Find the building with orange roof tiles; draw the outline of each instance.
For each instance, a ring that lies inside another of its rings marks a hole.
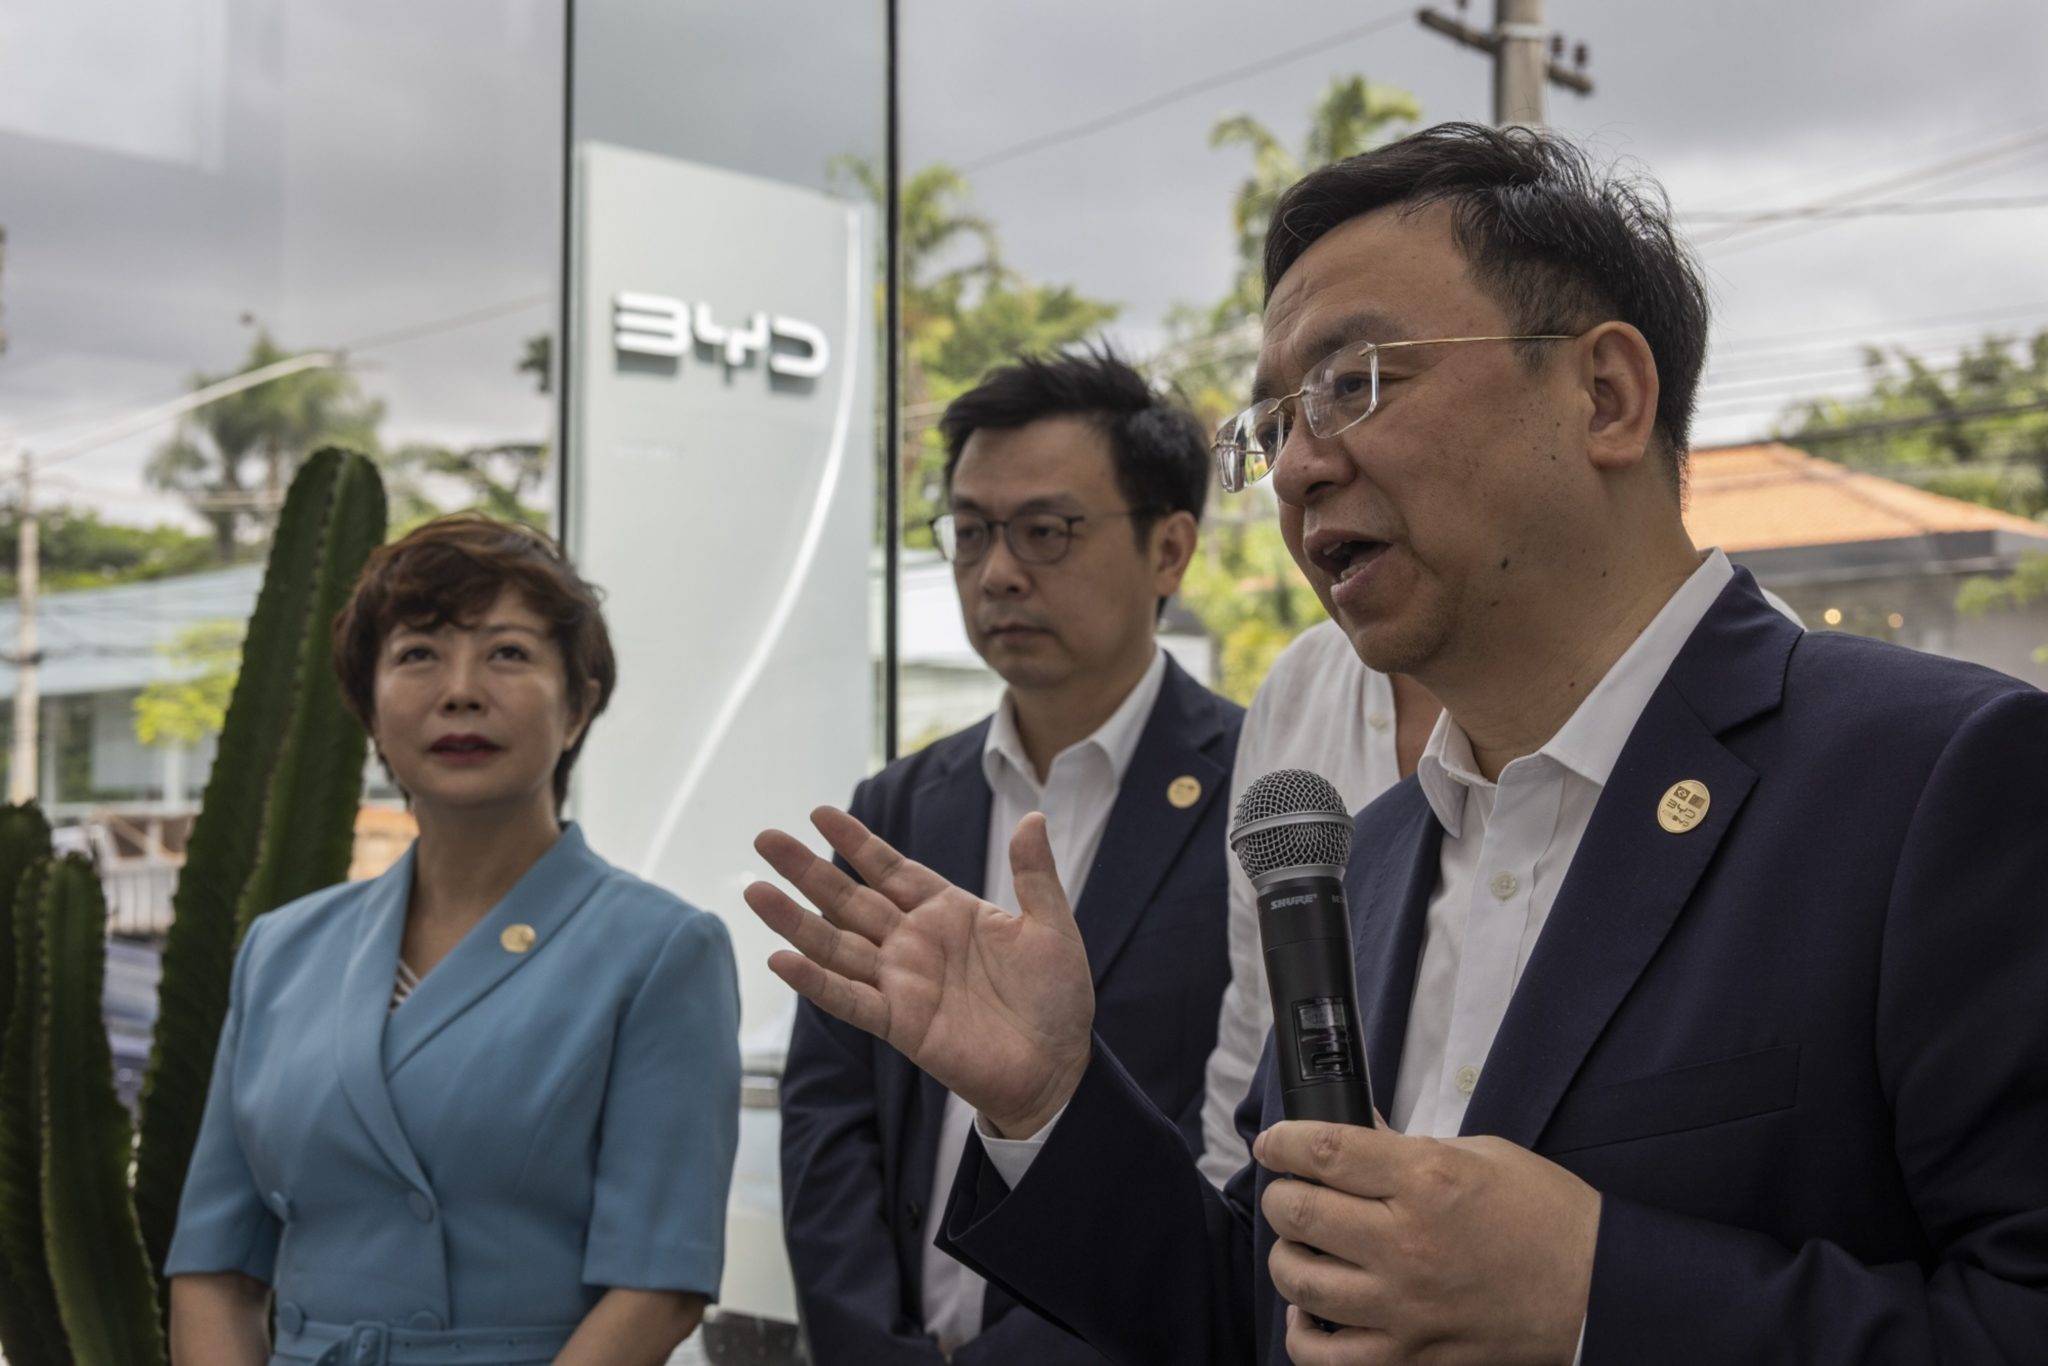
[[[1967,618],[1954,608],[1958,588],[1970,576],[2009,574],[2023,555],[2048,553],[2048,525],[1839,465],[1782,443],[1695,450],[1690,456],[1686,520],[1696,545],[1720,547],[1798,611],[1811,629],[1845,629],[1985,665],[2048,687],[2048,665],[2034,660],[2035,649],[2048,644],[2048,603]]]

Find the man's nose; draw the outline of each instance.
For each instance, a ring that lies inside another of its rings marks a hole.
[[[1275,494],[1282,502],[1299,507],[1305,506],[1324,489],[1347,482],[1355,472],[1351,456],[1339,437],[1321,438],[1315,436],[1306,422],[1297,422],[1291,426],[1278,454],[1272,475]]]
[[[1009,544],[1007,535],[997,535],[992,538],[989,548],[975,570],[980,590],[988,596],[1015,596],[1027,590],[1030,584],[1029,567],[1017,557]]]

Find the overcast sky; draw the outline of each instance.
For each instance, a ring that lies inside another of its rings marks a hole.
[[[10,233],[1,305],[13,348],[0,362],[0,429],[48,447],[183,386],[193,370],[230,370],[248,343],[250,313],[295,347],[360,340],[425,325],[439,330],[361,351],[363,384],[388,402],[387,438],[459,442],[539,433],[548,408],[512,370],[523,337],[549,327],[559,250],[561,43],[558,6],[541,0],[298,0],[74,0],[0,7],[0,222]],[[1246,154],[1207,147],[1208,128],[1227,113],[1250,112],[1292,143],[1329,79],[1355,72],[1414,92],[1428,120],[1490,116],[1490,63],[1415,24],[1412,6],[1267,0],[902,0],[904,161],[967,166],[1192,84],[1201,92],[1052,147],[973,168],[974,193],[1019,271],[1122,304],[1116,336],[1139,355],[1157,347],[1170,305],[1214,300],[1232,269],[1228,206]],[[1663,3],[1550,0],[1549,23],[1591,49],[1592,98],[1551,91],[1551,122],[1660,177],[1681,213],[1788,208],[1950,162],[1954,172],[1875,195],[1885,201],[2048,194],[2048,6],[2032,0]],[[1794,393],[1856,388],[1856,342],[1899,340],[1940,359],[1988,326],[2020,331],[2048,324],[2048,208],[1847,220],[1750,234],[1704,248],[1717,308],[1716,347],[1699,434],[1705,442],[1759,434]],[[821,180],[827,155],[877,146],[873,42],[847,33],[861,11],[846,0],[762,0],[747,8],[663,2],[675,61],[642,68],[673,83],[677,150],[760,172]],[[49,496],[93,503],[120,520],[159,521],[178,508],[141,490],[140,465],[162,431],[83,454],[50,475]],[[1306,46],[1314,50],[1240,79],[1231,70]],[[1385,22],[1367,36],[1317,41]]]

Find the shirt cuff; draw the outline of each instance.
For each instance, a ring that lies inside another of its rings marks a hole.
[[[1019,1185],[1067,1107],[1063,1106],[1040,1130],[1025,1139],[1008,1139],[995,1134],[977,1112],[975,1131],[991,1164],[1007,1185],[1013,1190]]]

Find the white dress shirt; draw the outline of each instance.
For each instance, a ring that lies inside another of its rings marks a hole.
[[[1245,716],[1231,781],[1231,809],[1251,782],[1281,768],[1301,768],[1320,774],[1333,784],[1350,811],[1357,812],[1399,781],[1395,697],[1388,677],[1365,666],[1341,628],[1326,619],[1299,636],[1276,658]],[[1229,885],[1228,939],[1231,975],[1219,1013],[1217,1041],[1206,1068],[1201,1170],[1220,1187],[1250,1158],[1233,1115],[1248,1091],[1272,1022],[1257,917],[1257,895],[1233,854],[1226,857]]]
[[[1150,665],[1114,713],[1093,734],[1058,753],[1041,785],[1019,737],[1012,703],[1006,694],[991,723],[981,759],[992,794],[983,899],[1013,914],[1019,914],[1008,853],[1011,834],[1026,814],[1043,811],[1062,889],[1071,905],[1078,904],[1122,781],[1164,683],[1166,655],[1156,648]],[[971,1107],[950,1093],[945,1101],[934,1177],[924,1228],[922,1300],[925,1326],[947,1353],[980,1333],[986,1282],[934,1246],[944,1209],[974,1117]]]
[[[1621,750],[1670,666],[1734,573],[1724,554],[1713,549],[1544,746],[1505,765],[1496,782],[1480,776],[1468,736],[1447,712],[1440,718],[1417,766],[1420,787],[1444,833],[1397,1081],[1386,1118],[1401,1133],[1455,1136],[1481,1079],[1494,1037]]]
[[[1444,835],[1395,1092],[1386,1118],[1398,1131],[1431,1136],[1455,1136],[1482,1074],[1493,1038],[1618,756],[1651,696],[1734,571],[1717,548],[1706,553],[1695,570],[1545,746],[1506,765],[1497,783],[1479,776],[1467,735],[1447,712],[1440,717],[1418,765],[1418,780]],[[1038,1134],[1017,1141],[976,1128],[993,1166],[1015,1188],[1058,1121],[1057,1115]]]

